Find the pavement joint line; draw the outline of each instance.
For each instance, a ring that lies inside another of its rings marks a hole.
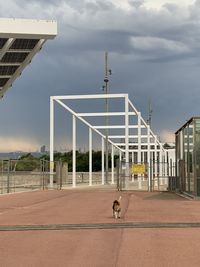
[[[35,225],[1,225],[0,228],[0,232],[3,231],[20,231],[49,230],[75,230],[94,229],[108,229],[139,228],[200,228],[200,222],[186,222],[188,223],[178,222],[173,223],[165,222],[135,222],[137,223],[131,222],[127,222],[125,223],[96,223],[74,224],[57,224]]]

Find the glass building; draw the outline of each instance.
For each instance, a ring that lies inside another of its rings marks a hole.
[[[179,179],[178,189],[183,192],[190,194],[190,195],[200,197],[200,117],[193,117],[189,120],[175,133],[176,137],[176,175]]]

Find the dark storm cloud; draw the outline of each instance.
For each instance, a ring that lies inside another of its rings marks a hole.
[[[30,65],[17,80],[8,92],[0,106],[0,119],[1,125],[6,125],[1,131],[1,136],[11,135],[30,136],[38,140],[38,144],[49,143],[49,95],[102,93],[101,87],[103,82],[104,72],[104,51],[109,51],[109,64],[113,71],[110,84],[110,92],[128,92],[137,109],[141,111],[146,120],[147,116],[149,99],[152,99],[153,111],[152,125],[156,131],[168,130],[175,131],[182,121],[193,115],[198,115],[198,91],[199,85],[200,37],[200,1],[196,1],[194,5],[184,8],[179,6],[179,2],[175,5],[166,3],[160,10],[146,9],[143,1],[129,1],[130,6],[128,10],[121,8],[113,1],[74,1],[68,1],[10,0],[0,3],[0,16],[8,15],[16,17],[49,19],[58,19],[58,35],[55,40],[47,42],[39,54],[35,57]]]

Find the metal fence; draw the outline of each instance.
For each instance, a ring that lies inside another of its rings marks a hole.
[[[171,176],[172,177],[175,173],[175,166],[174,164],[170,164],[167,162],[158,162],[151,160],[150,164],[146,163],[126,163],[123,161],[118,161],[117,166],[117,189],[120,190],[130,190],[153,191],[167,191],[168,189],[169,177]],[[144,170],[143,173],[134,173],[133,170],[133,164],[143,165]],[[128,172],[127,170],[128,167]]]
[[[0,194],[12,193],[17,192],[26,191],[30,191],[38,189],[43,190],[49,188],[50,176],[50,162],[46,160],[41,159],[27,160],[0,160]],[[60,189],[72,186],[72,172],[68,172],[68,164],[64,162],[60,161],[54,162],[53,183],[54,189]],[[76,172],[76,185],[89,185],[89,172]],[[92,172],[92,184],[95,185],[102,184],[102,172]],[[111,172],[108,175],[108,182],[111,183]],[[115,180],[116,183],[116,177]]]
[[[13,160],[7,159],[9,160],[0,160],[0,194],[1,194],[24,191],[28,191],[36,189],[44,189],[48,187],[49,179],[49,162],[44,160]]]
[[[23,160],[8,160],[0,160],[0,194],[24,191],[29,191],[37,189],[46,189],[49,187],[50,177],[50,162],[43,159]],[[141,174],[137,174],[132,171],[133,163],[128,163],[128,173],[126,170],[127,166],[125,162],[121,161],[118,161],[116,169],[114,173],[114,182],[118,190],[131,190],[154,191],[165,191],[174,189],[174,179],[168,177],[174,177],[175,167],[171,164],[152,161],[150,164],[144,163],[145,167],[145,171]],[[68,187],[72,186],[72,173],[68,171],[68,165],[64,162],[58,161],[54,162],[53,183],[55,189],[61,189],[64,187]],[[89,185],[89,172],[76,172],[76,185]],[[92,172],[92,185],[98,185],[102,184],[102,172]],[[108,184],[111,184],[112,179],[112,175],[109,171],[108,176]]]

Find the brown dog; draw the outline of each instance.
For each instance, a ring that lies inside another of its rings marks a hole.
[[[113,217],[116,219],[121,217],[121,207],[120,203],[121,199],[121,195],[118,200],[114,200],[112,208],[113,210]]]

